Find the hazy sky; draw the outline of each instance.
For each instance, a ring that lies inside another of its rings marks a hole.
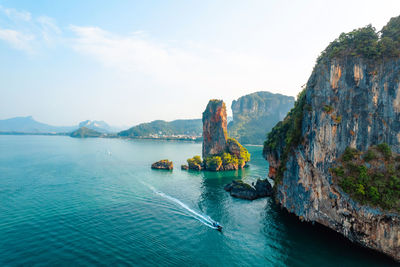
[[[262,90],[295,96],[307,81],[319,53],[342,32],[347,32],[370,23],[379,30],[391,17],[400,15],[400,0],[360,1],[343,0],[327,1],[266,1],[220,1],[216,0],[188,1],[132,1],[70,0],[66,1],[42,0],[11,1],[0,0],[0,119],[31,115],[37,120],[54,125],[72,125],[87,119],[103,120],[114,125],[131,125],[156,119],[199,118],[209,99],[214,98],[222,99],[230,106],[232,100],[249,93]]]

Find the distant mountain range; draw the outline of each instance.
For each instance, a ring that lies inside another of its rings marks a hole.
[[[158,120],[146,123],[142,123],[122,131],[116,127],[112,127],[103,121],[87,120],[81,122],[75,126],[54,126],[35,121],[31,115],[27,117],[18,117],[2,120],[0,120],[0,134],[61,134],[70,135],[74,137],[112,137],[135,138],[165,139],[182,140],[200,140],[202,136],[203,127],[201,119],[182,119],[170,121]],[[257,92],[239,98],[238,100],[232,102],[232,108],[233,118],[228,116],[228,129],[229,135],[237,139],[242,143],[247,144],[262,144],[265,139],[266,135],[277,122],[281,120],[293,106],[295,98],[278,94],[274,94],[267,92]]]
[[[115,128],[117,127],[112,127],[103,121],[95,121],[87,120],[80,123],[76,126],[54,126],[39,122],[34,120],[32,116],[28,116],[26,117],[17,117],[8,119],[0,120],[0,133],[23,133],[30,134],[28,133],[37,134],[45,134],[52,133],[56,134],[65,133],[71,133],[79,128],[84,127],[94,130],[101,133],[108,133],[117,132],[122,129]]]
[[[34,120],[32,116],[25,117],[18,117],[2,120],[0,120],[0,132],[6,132],[27,133],[68,133],[78,128],[75,126],[54,126],[42,123]]]

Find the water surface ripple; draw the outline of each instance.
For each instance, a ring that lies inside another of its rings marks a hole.
[[[95,265],[180,266],[184,265],[227,266],[369,266],[395,265],[393,261],[383,256],[352,244],[338,235],[326,229],[301,222],[278,207],[272,199],[249,201],[231,198],[222,188],[233,179],[243,179],[250,182],[260,177],[265,178],[267,171],[267,162],[261,157],[262,147],[249,147],[252,157],[251,167],[243,171],[219,173],[182,171],[178,168],[187,158],[201,154],[201,145],[196,143],[105,139],[75,139],[67,137],[39,136],[0,136],[0,265],[69,265],[80,266]],[[151,171],[150,164],[164,157],[174,161],[175,171]],[[222,233],[211,228],[214,221],[219,221],[224,228]]]

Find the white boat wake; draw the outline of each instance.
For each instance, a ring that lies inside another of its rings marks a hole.
[[[200,212],[194,210],[179,200],[160,191],[156,190],[153,186],[143,183],[144,184],[150,188],[154,193],[171,201],[177,204],[186,210],[190,216],[196,219],[205,225],[213,229],[217,229],[218,228],[213,225],[217,222],[212,219],[208,216],[200,213]]]

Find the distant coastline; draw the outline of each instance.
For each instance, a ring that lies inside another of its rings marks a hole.
[[[0,135],[37,135],[56,136],[69,136],[70,133],[40,133],[18,132],[0,132]]]
[[[129,139],[135,139],[156,140],[178,141],[200,142],[202,141],[202,136],[162,136],[154,137],[156,136],[133,137],[119,136],[116,134],[104,134],[98,137],[92,137],[95,138],[108,138]],[[0,135],[33,135],[54,136],[70,136],[70,133],[37,133],[15,132],[0,132]]]

